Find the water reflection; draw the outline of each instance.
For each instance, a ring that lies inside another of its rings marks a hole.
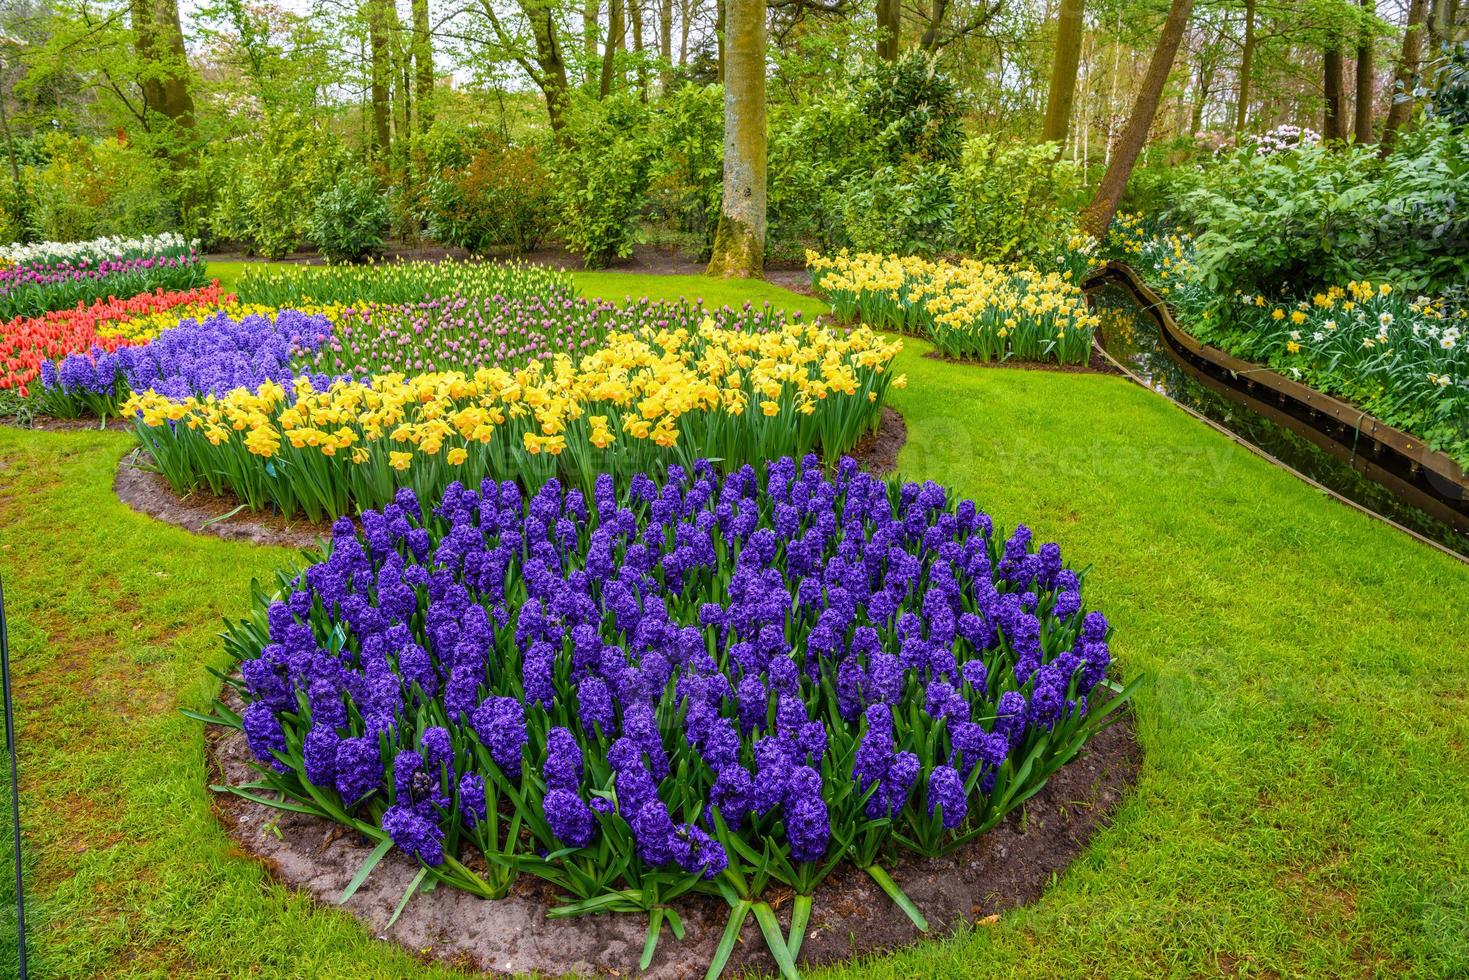
[[[1100,319],[1099,338],[1104,348],[1154,390],[1198,412],[1302,473],[1347,498],[1465,556],[1469,556],[1469,535],[1462,534],[1409,503],[1306,439],[1206,385],[1187,372],[1163,342],[1157,320],[1137,304],[1130,292],[1114,284],[1105,284],[1090,293]]]

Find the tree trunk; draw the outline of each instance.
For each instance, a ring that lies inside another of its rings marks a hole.
[[[707,274],[722,277],[759,277],[763,272],[763,252],[766,223],[766,94],[765,61],[766,51],[765,0],[727,0],[727,45],[724,96],[724,169],[721,211]]]
[[[920,46],[923,51],[930,54],[936,53],[939,47],[941,29],[950,5],[950,0],[932,0],[928,19],[920,40]]]
[[[194,104],[188,88],[188,65],[177,0],[155,0],[153,25],[156,32],[157,49],[168,59],[168,71],[163,80],[163,114],[175,123],[188,128],[194,125]]]
[[[426,130],[433,119],[433,92],[435,80],[431,45],[429,0],[412,0],[413,38],[413,57],[415,76],[415,92],[419,129]]]
[[[660,89],[666,93],[672,85],[672,73],[673,57],[672,42],[673,0],[661,0],[659,11],[659,52],[661,60],[660,71]]]
[[[876,0],[876,16],[878,36],[876,47],[876,54],[878,58],[889,61],[895,60],[898,53],[901,28],[901,10],[898,0]]]
[[[390,52],[388,33],[388,0],[367,0],[370,58],[370,95],[372,124],[372,156],[380,160],[387,156],[390,146],[391,79]]]
[[[1164,88],[1186,28],[1194,0],[1172,0],[1167,18],[1143,79],[1132,112],[1096,194],[1083,217],[1084,226],[1095,238],[1102,238],[1115,213],[1135,163],[1144,146]]]
[[[1374,41],[1371,32],[1365,30],[1357,42],[1356,61],[1354,134],[1355,143],[1366,145],[1372,142],[1373,132],[1373,106],[1375,95]],[[1373,0],[1360,0],[1361,8],[1370,13],[1373,8]]]
[[[647,66],[642,57],[644,50],[644,41],[642,0],[625,0],[629,5],[632,24],[633,51],[639,56],[636,60],[638,81],[641,100],[646,103],[649,95],[649,80]]]
[[[186,128],[194,126],[194,104],[187,85],[188,65],[176,0],[132,0],[129,7],[136,53],[145,66],[146,75],[141,81],[145,129],[152,128],[146,116],[152,112]]]
[[[687,66],[688,43],[692,18],[697,8],[696,0],[681,0],[679,5],[680,13],[680,40],[678,60],[678,66],[683,67]]]
[[[717,50],[717,80],[721,85],[725,83],[726,71],[727,46],[726,42],[727,24],[727,0],[715,0],[716,6],[716,22],[715,27]]]
[[[1247,121],[1253,65],[1256,44],[1255,31],[1256,9],[1256,0],[1245,0],[1245,31],[1241,54],[1234,128],[1237,133],[1244,130]]]
[[[1342,110],[1343,84],[1343,60],[1341,51],[1339,47],[1323,50],[1323,67],[1324,71],[1323,88],[1324,106],[1322,136],[1327,141],[1345,140],[1347,134]]]
[[[585,0],[582,11],[583,25],[582,37],[584,63],[585,61],[584,80],[588,85],[597,77],[598,45],[599,26],[601,7],[600,0]]]
[[[1400,60],[1395,75],[1393,101],[1384,125],[1382,141],[1382,154],[1389,152],[1397,134],[1410,120],[1413,106],[1413,95],[1421,65],[1423,35],[1428,11],[1428,0],[1411,0]]]
[[[563,124],[569,88],[565,57],[556,32],[554,17],[555,5],[554,0],[520,0],[520,7],[531,27],[535,48],[535,61],[540,74],[535,80],[541,89],[547,105],[549,121],[553,130],[560,130]]]
[[[1074,101],[1083,32],[1085,0],[1061,0],[1056,27],[1056,44],[1053,59],[1042,137],[1043,142],[1064,143],[1067,137]]]
[[[613,90],[616,73],[616,56],[624,48],[626,31],[624,0],[609,0],[609,20],[607,37],[605,41],[599,90],[601,98],[606,98]]]

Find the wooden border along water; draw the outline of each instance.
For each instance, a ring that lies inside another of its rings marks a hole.
[[[1083,286],[1089,290],[1110,284],[1119,286],[1159,324],[1161,341],[1172,358],[1192,379],[1303,438],[1411,505],[1461,534],[1469,534],[1469,478],[1455,460],[1424,445],[1421,440],[1387,424],[1359,408],[1196,340],[1179,326],[1166,302],[1127,264],[1111,261],[1085,279]]]

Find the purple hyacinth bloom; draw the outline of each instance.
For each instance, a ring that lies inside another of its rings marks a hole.
[[[242,722],[248,745],[256,758],[262,762],[267,762],[279,772],[288,772],[288,767],[277,759],[273,753],[287,751],[287,742],[279,721],[269,706],[263,702],[254,702],[246,707],[243,713]]]
[[[592,676],[583,679],[577,688],[578,715],[583,731],[589,735],[596,735],[598,728],[603,735],[610,735],[615,729],[615,714],[612,696],[605,681],[599,677]]]
[[[580,748],[571,732],[562,726],[550,729],[547,739],[547,758],[542,770],[548,789],[562,789],[574,792],[579,788],[582,776],[583,759]]]
[[[333,786],[336,780],[337,766],[337,754],[341,740],[332,728],[322,725],[316,725],[308,733],[303,743],[303,753],[304,773],[309,782],[317,786]]]
[[[443,832],[436,821],[409,806],[399,804],[388,808],[382,816],[382,828],[399,848],[430,866],[437,866],[443,863]]]
[[[487,817],[486,785],[483,779],[478,773],[471,771],[464,773],[459,782],[459,806],[468,827],[473,828]]]
[[[967,802],[962,778],[954,768],[944,765],[935,768],[930,775],[928,786],[928,811],[931,817],[937,808],[942,807],[942,824],[945,829],[953,830],[963,823],[967,813]]]
[[[473,712],[471,724],[480,741],[489,749],[491,757],[500,768],[513,777],[521,772],[522,752],[528,740],[523,706],[512,697],[490,697]]]
[[[790,782],[790,794],[785,806],[785,823],[792,859],[802,862],[816,861],[824,857],[830,842],[831,829],[828,809],[822,796],[820,774],[810,767],[802,766],[793,773]]]
[[[343,739],[338,747],[336,762],[336,786],[341,799],[350,806],[360,801],[366,794],[380,785],[384,772],[378,741],[375,737],[357,737]]]
[[[592,841],[596,830],[596,819],[591,808],[572,790],[556,787],[548,792],[543,801],[543,812],[552,831],[559,840],[571,847],[584,847]]]

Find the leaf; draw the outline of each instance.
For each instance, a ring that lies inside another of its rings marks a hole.
[[[355,893],[365,881],[375,867],[393,846],[392,838],[385,838],[377,846],[363,863],[354,876],[338,900],[338,904],[345,904]]]
[[[384,928],[384,932],[392,927],[406,907],[411,897],[415,894],[429,870],[427,866],[420,868],[418,873],[412,880]]]
[[[881,867],[874,864],[864,869],[891,899],[903,910],[920,932],[928,933],[929,927],[926,919],[911,900]]]
[[[786,980],[800,980],[800,974],[790,954],[773,910],[768,903],[762,901],[755,904],[753,909],[769,949],[780,969],[782,977]]]
[[[640,970],[646,971],[651,964],[656,948],[664,916],[664,910],[660,908],[654,908],[649,915],[649,922],[639,966]]]
[[[745,919],[751,909],[751,902],[744,900],[734,902],[719,944],[711,960],[704,980],[716,980],[721,975],[737,941]]]
[[[787,944],[792,960],[796,960],[804,940],[804,934],[809,924],[813,903],[813,896],[799,894],[794,897],[792,909],[791,923],[788,932]]]

